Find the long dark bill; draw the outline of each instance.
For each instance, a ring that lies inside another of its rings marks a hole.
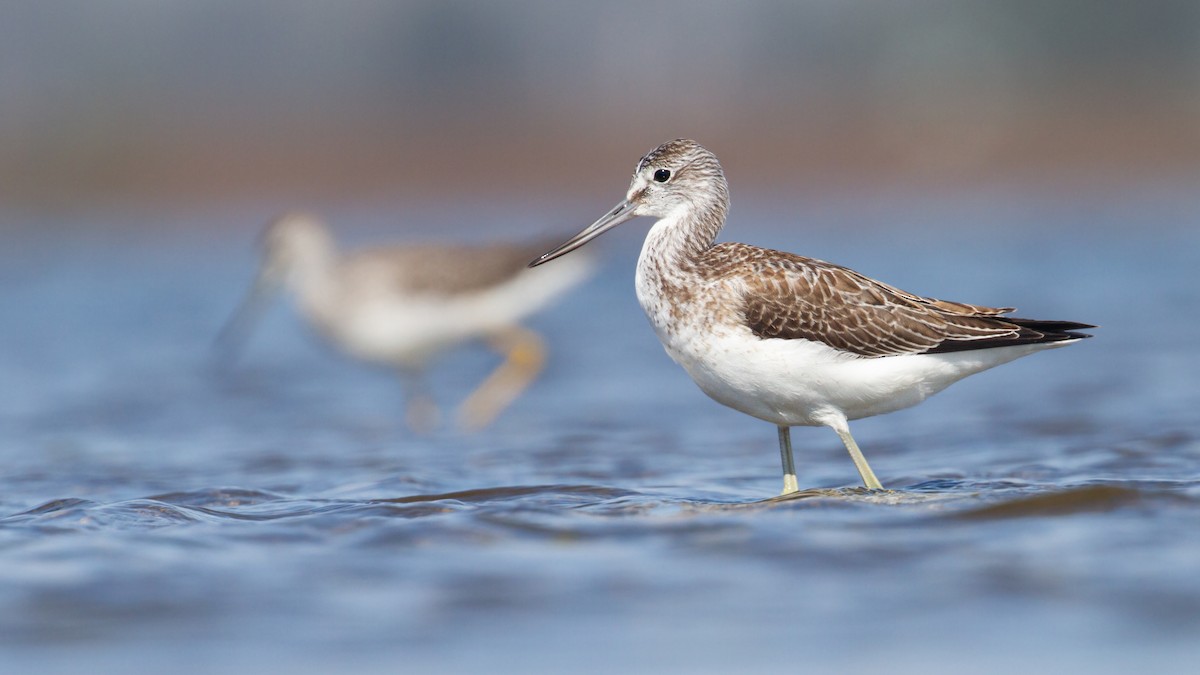
[[[636,204],[627,200],[620,203],[601,218],[558,247],[546,253],[529,263],[528,267],[534,267],[550,261],[581,247],[610,229],[635,217]]]
[[[214,341],[214,348],[221,361],[230,361],[246,339],[257,320],[265,308],[266,304],[277,290],[278,283],[273,274],[262,270],[245,298],[221,330]]]

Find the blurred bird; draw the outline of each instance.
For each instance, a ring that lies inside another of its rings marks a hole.
[[[687,371],[703,392],[720,403],[777,426],[786,495],[798,490],[789,430],[794,425],[831,427],[843,441],[868,489],[883,488],[849,432],[848,421],[911,407],[960,379],[1035,352],[1067,345],[1090,336],[1076,331],[1093,327],[1082,323],[1005,317],[1012,308],[992,308],[917,296],[837,265],[788,253],[736,243],[713,243],[725,223],[729,202],[727,179],[715,155],[694,141],[680,138],[657,147],[638,162],[626,198],[587,229],[529,264],[540,265],[575,250],[611,228],[640,215],[658,219],[648,233],[636,269],[636,291],[640,303],[669,355]]]
[[[432,358],[467,341],[481,340],[505,359],[461,404],[457,422],[469,431],[486,427],[531,383],[543,366],[546,351],[539,336],[519,323],[583,280],[591,272],[591,260],[585,259],[574,265],[535,271],[527,269],[528,258],[545,248],[545,243],[468,245],[402,245],[367,249],[351,253],[340,252],[328,227],[318,218],[306,213],[289,213],[268,224],[262,236],[263,257],[259,273],[251,291],[218,336],[217,347],[227,354],[244,341],[267,299],[281,287],[291,292],[300,312],[322,336],[353,358],[394,369],[403,379],[406,392],[406,422],[414,431],[428,431],[439,423],[439,412],[425,386],[424,371]]]

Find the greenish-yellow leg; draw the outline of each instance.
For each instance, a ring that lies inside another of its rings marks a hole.
[[[851,435],[848,428],[842,428],[834,427],[839,436],[845,445],[856,467],[859,472],[866,487],[870,489],[884,489],[869,466],[864,456]]]
[[[459,424],[470,431],[477,431],[487,426],[524,391],[541,371],[545,361],[545,349],[539,336],[528,329],[514,326],[489,338],[488,344],[505,357],[504,362],[479,385],[462,404],[459,413]]]
[[[778,433],[783,473],[784,486],[781,495],[786,495],[798,491],[798,483],[794,463],[794,459],[790,437],[790,427],[784,426],[777,426]]]

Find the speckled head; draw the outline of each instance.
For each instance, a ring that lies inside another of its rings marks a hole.
[[[261,244],[263,248],[263,275],[277,281],[285,281],[289,275],[303,268],[328,261],[334,254],[335,244],[329,229],[319,217],[303,212],[292,212],[275,219],[264,230],[261,237]]]
[[[530,263],[531,267],[544,263],[577,249],[606,231],[637,216],[668,217],[683,209],[709,214],[718,224],[723,221],[728,205],[728,185],[719,162],[714,154],[696,142],[688,139],[676,139],[659,146],[641,158],[636,167],[625,200],[612,209],[607,214],[560,246],[548,252]]]
[[[289,287],[295,293],[297,282],[317,268],[327,269],[336,257],[335,244],[327,226],[316,216],[294,211],[275,219],[265,227],[260,237],[263,256],[259,272],[252,287],[241,304],[223,328],[217,339],[217,347],[222,353],[229,354],[243,342],[265,307],[268,300],[282,287]]]
[[[679,207],[703,207],[711,203],[728,204],[728,185],[721,166],[714,154],[693,140],[677,139],[661,145],[643,157],[636,167],[626,200],[636,204],[635,214],[663,218]]]

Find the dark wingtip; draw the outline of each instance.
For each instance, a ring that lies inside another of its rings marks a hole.
[[[1016,324],[1023,329],[1027,329],[1043,335],[1039,342],[1051,342],[1075,339],[1081,339],[1093,337],[1090,333],[1082,333],[1077,331],[1097,328],[1098,326],[1079,322],[1025,319],[1009,317],[1004,317],[1005,321]]]
[[[977,340],[946,340],[924,353],[943,353],[1029,344],[1035,344],[1063,342],[1094,337],[1089,333],[1076,332],[1082,329],[1098,328],[1098,326],[1078,322],[1028,319],[1009,317],[997,317],[998,321],[1016,325],[1020,329],[1017,333],[1000,337]]]
[[[1042,332],[1053,333],[1057,332],[1062,333],[1074,331],[1098,328],[1098,326],[1079,322],[1063,321],[1037,320],[1012,317],[1002,317],[1002,320]]]

